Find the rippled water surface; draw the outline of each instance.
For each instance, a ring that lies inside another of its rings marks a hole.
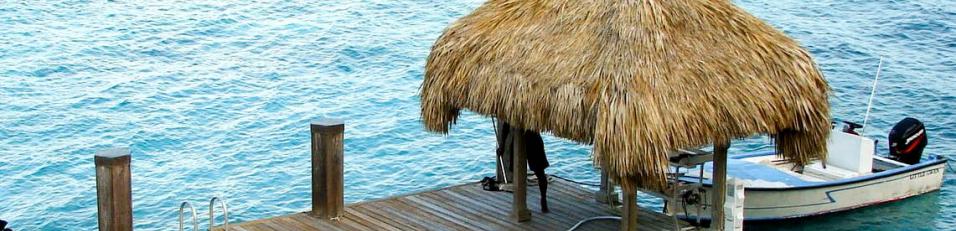
[[[439,1],[413,0],[379,1],[347,1],[198,3],[194,1],[70,1],[57,3],[38,1],[0,1],[0,219],[9,220],[15,230],[93,230],[96,226],[93,152],[103,148],[126,145],[133,149],[132,169],[135,227],[144,230],[174,230],[178,203],[186,199],[200,205],[212,195],[228,197],[233,220],[242,221],[306,210],[309,206],[309,121],[327,116],[347,119],[345,173],[347,203],[479,180],[493,173],[493,133],[490,119],[467,113],[448,137],[425,132],[419,122],[418,89],[429,48],[445,26],[482,3],[478,0]],[[956,158],[956,57],[956,2],[947,0],[889,1],[801,1],[741,0],[737,3],[800,41],[813,53],[835,92],[832,98],[833,117],[861,121],[871,80],[880,55],[887,57],[868,135],[883,138],[893,123],[908,115],[926,121],[931,141],[928,152]],[[765,227],[814,230],[909,230],[956,229],[956,181],[949,172],[943,190],[903,201],[821,218]],[[546,137],[553,173],[589,183],[598,180],[589,161],[589,147]],[[768,148],[765,139],[741,140],[733,149],[739,152]]]

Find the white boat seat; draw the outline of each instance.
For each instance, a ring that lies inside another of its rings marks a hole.
[[[819,162],[814,164],[805,166],[803,174],[827,180],[837,180],[855,177],[861,175],[856,172],[838,167],[833,165],[829,165],[824,168]]]

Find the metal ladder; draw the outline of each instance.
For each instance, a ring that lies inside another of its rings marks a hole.
[[[209,202],[209,223],[208,230],[212,230],[215,224],[215,212],[214,208],[217,200],[219,202],[220,208],[223,212],[223,230],[228,231],[228,208],[226,202],[222,199],[218,197],[212,197]],[[197,215],[196,211],[190,203],[186,201],[181,203],[179,210],[179,231],[184,231],[185,226],[184,217],[186,208],[188,208],[192,216],[192,221],[193,231],[199,231],[199,225],[197,221]]]
[[[193,229],[194,231],[198,231],[198,225],[196,212],[189,202],[183,201],[179,209],[179,231],[183,231],[184,229],[184,210],[188,207],[191,213],[192,217],[192,221]]]

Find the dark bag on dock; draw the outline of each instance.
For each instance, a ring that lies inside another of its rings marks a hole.
[[[495,179],[491,177],[484,177],[481,181],[481,183],[483,190],[488,191],[500,191],[500,189]]]

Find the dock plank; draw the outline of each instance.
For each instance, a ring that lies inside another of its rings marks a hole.
[[[491,192],[482,190],[479,183],[471,183],[405,195],[351,204],[347,205],[343,216],[336,220],[326,220],[313,217],[304,212],[229,225],[229,230],[242,231],[280,231],[299,230],[306,231],[329,230],[566,230],[581,220],[597,216],[617,216],[619,212],[593,199],[593,192],[570,182],[557,178],[549,185],[548,200],[551,213],[541,213],[537,186],[528,186],[528,205],[533,214],[531,221],[515,222],[510,216],[512,194],[505,192]],[[646,231],[668,230],[674,226],[670,218],[662,214],[642,209],[638,219],[639,229]],[[617,230],[620,221],[603,220],[590,222],[583,226],[578,230]],[[220,226],[212,230],[223,230]],[[680,224],[687,226],[686,222]]]

